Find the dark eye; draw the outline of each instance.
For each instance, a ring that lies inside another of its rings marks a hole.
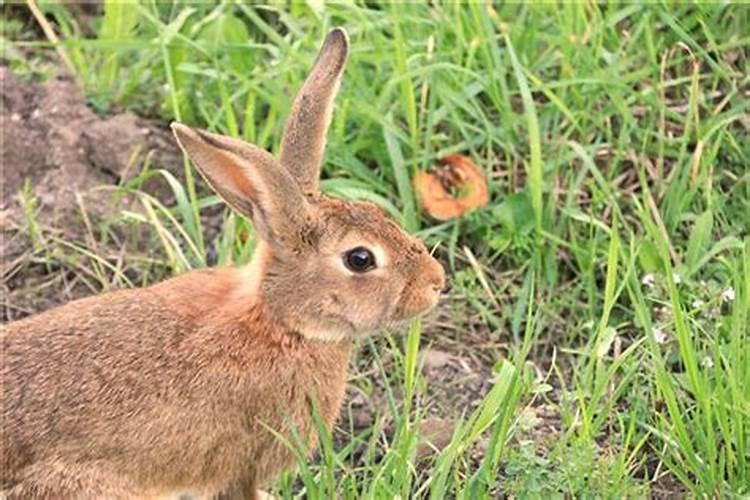
[[[358,273],[363,273],[375,268],[376,264],[374,255],[370,250],[364,247],[357,247],[346,252],[344,256],[344,262],[347,268],[352,271]]]

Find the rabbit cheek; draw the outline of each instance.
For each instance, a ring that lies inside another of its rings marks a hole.
[[[393,311],[397,306],[398,302],[397,298],[400,291],[398,285],[385,277],[372,274],[354,280],[346,296],[345,310],[350,319],[356,326],[356,333],[361,335],[371,333],[381,327],[388,322]]]

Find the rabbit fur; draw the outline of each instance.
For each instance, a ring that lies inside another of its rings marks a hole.
[[[320,193],[318,180],[333,102],[348,54],[348,37],[339,27],[328,34],[312,70],[295,99],[284,130],[279,157],[239,140],[173,123],[174,135],[205,180],[232,208],[252,221],[259,239],[252,261],[244,267],[195,270],[147,288],[123,290],[84,299],[2,326],[0,496],[9,499],[95,499],[176,498],[182,495],[204,498],[261,498],[259,489],[295,463],[295,455],[279,436],[301,435],[311,453],[317,436],[312,420],[313,404],[329,430],[335,423],[343,398],[353,341],[373,330],[420,315],[434,306],[444,282],[443,269],[419,241],[403,231],[372,204],[330,198]],[[346,260],[352,248],[367,248],[377,264],[366,272],[352,270]]]

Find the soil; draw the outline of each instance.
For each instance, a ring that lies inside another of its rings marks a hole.
[[[179,178],[182,170],[182,156],[165,124],[140,118],[125,111],[101,119],[87,107],[83,94],[72,78],[61,74],[42,83],[22,80],[4,66],[0,66],[0,115],[2,167],[0,190],[0,245],[2,289],[1,321],[9,321],[97,291],[88,287],[67,285],[65,272],[40,265],[42,260],[32,251],[34,244],[29,222],[65,241],[81,241],[89,230],[84,219],[95,220],[114,211],[133,208],[126,198],[117,200],[113,196],[114,189],[101,189],[102,186],[120,186],[137,176],[146,160],[153,166],[169,170]],[[140,187],[166,203],[170,202],[171,193],[166,185],[153,178]],[[22,196],[26,188],[32,196]],[[28,200],[35,200],[33,209]]]
[[[155,164],[179,174],[182,164],[182,157],[165,124],[140,118],[129,112],[119,113],[103,118],[97,117],[86,105],[82,92],[71,78],[62,74],[42,84],[19,79],[6,67],[0,67],[0,122],[3,128],[3,210],[12,206],[13,199],[28,177],[43,209],[66,210],[75,205],[74,191],[83,192],[104,184],[120,184],[135,175],[146,156]]]

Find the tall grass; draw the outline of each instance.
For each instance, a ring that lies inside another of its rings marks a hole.
[[[457,409],[449,444],[425,457],[418,454],[428,393],[417,353],[426,336],[439,335],[429,322],[368,343],[390,411],[342,444],[322,428],[320,457],[310,464],[301,453],[299,471],[280,480],[275,489],[285,498],[495,497],[499,495],[641,496],[651,492],[723,498],[750,494],[750,335],[747,328],[750,297],[748,83],[750,9],[728,5],[523,5],[395,4],[388,6],[298,4],[263,6],[139,2],[134,9],[106,1],[94,37],[83,37],[75,19],[60,5],[44,5],[89,94],[101,109],[124,106],[244,138],[275,152],[292,94],[299,86],[327,29],[338,24],[349,29],[353,47],[330,132],[322,187],[330,194],[374,202],[437,248],[452,272],[452,300],[445,306],[458,331],[477,329],[504,348],[495,350],[490,388],[473,409]],[[205,241],[201,215],[217,198],[202,196],[187,161],[182,182],[161,171],[177,201],[170,207],[137,190],[145,210],[114,215],[150,227],[163,264],[173,273],[205,265],[212,250],[222,264],[246,262],[248,222],[227,214],[220,239]],[[410,184],[412,174],[457,151],[471,156],[487,173],[492,195],[491,205],[458,221],[439,224],[421,216]],[[36,252],[51,244],[33,218],[33,202],[26,203]],[[556,424],[544,436],[535,431],[542,411],[553,411]],[[294,436],[279,436],[295,447]]]

